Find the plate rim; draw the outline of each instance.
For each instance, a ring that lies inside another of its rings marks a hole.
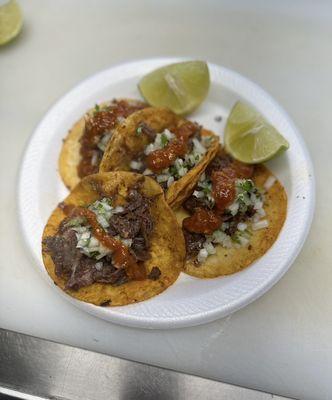
[[[21,193],[23,189],[24,179],[24,165],[28,162],[29,150],[34,138],[38,133],[45,120],[49,119],[61,103],[80,90],[91,81],[113,69],[126,66],[133,66],[139,63],[169,63],[189,60],[189,57],[155,57],[157,58],[138,59],[113,65],[101,71],[94,73],[78,83],[58,99],[46,112],[34,129],[26,143],[20,163],[16,186],[18,217],[21,235],[34,263],[34,269],[37,269],[46,280],[61,296],[80,309],[102,319],[122,325],[140,328],[161,329],[180,328],[204,324],[233,313],[251,303],[260,297],[279,281],[291,266],[301,250],[309,233],[315,209],[316,186],[314,170],[310,155],[303,138],[292,120],[287,113],[270,94],[257,84],[238,72],[216,64],[208,62],[209,66],[228,73],[237,79],[247,83],[257,92],[263,95],[282,116],[289,125],[300,145],[303,156],[306,162],[306,166],[310,174],[307,203],[307,213],[303,230],[297,239],[296,245],[281,268],[272,276],[265,280],[254,290],[241,295],[231,301],[226,305],[214,308],[208,311],[202,311],[180,317],[173,316],[161,318],[123,314],[120,307],[106,309],[76,300],[54,285],[50,277],[38,267],[40,260],[36,258],[33,250],[29,245],[25,228]]]

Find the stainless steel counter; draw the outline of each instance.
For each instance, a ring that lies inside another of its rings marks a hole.
[[[181,399],[202,400],[214,400],[220,398],[227,400],[264,400],[271,399],[271,395],[266,393],[238,387],[214,381],[142,364],[63,345],[0,329],[0,393],[10,394],[25,399],[112,400],[174,400]],[[277,400],[282,398],[278,396],[272,396]]]

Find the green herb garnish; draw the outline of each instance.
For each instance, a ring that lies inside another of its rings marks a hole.
[[[161,143],[162,147],[164,147],[168,144],[169,140],[165,134],[163,132],[161,135]]]
[[[86,220],[84,217],[75,217],[71,219],[65,224],[65,225],[69,227],[75,227],[83,224]]]
[[[177,176],[178,172],[177,174],[177,169],[175,165],[172,165],[169,167],[169,171],[172,176]]]
[[[95,114],[99,112],[100,112],[100,106],[97,104],[95,104],[94,111]]]
[[[246,192],[250,192],[253,188],[254,187],[253,182],[249,179],[247,180],[246,180],[240,183],[239,186],[242,190]]]
[[[141,126],[139,126],[136,130],[136,135],[139,136],[143,133],[143,130]]]

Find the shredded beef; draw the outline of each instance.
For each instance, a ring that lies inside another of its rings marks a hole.
[[[124,207],[124,211],[121,213],[113,216],[110,221],[109,233],[113,235],[118,234],[124,238],[128,238],[132,239],[139,238],[139,240],[134,241],[135,245],[133,249],[135,254],[136,251],[140,253],[139,259],[141,259],[143,251],[147,252],[148,248],[147,247],[148,238],[153,229],[153,222],[149,207],[150,209],[151,200],[142,195],[137,189],[132,189],[128,195],[128,204]],[[146,255],[144,255],[145,260]]]
[[[151,140],[154,140],[156,135],[156,131],[147,125],[146,123],[142,122],[138,125],[138,128],[140,128],[142,132],[148,136]]]
[[[148,276],[148,279],[154,280],[158,280],[161,274],[161,272],[159,268],[155,266],[151,269],[151,270]]]
[[[227,154],[223,154],[214,158],[207,167],[205,172],[206,172],[207,175],[212,175],[212,172],[216,170],[221,170],[227,167],[231,164],[233,160],[231,156]]]
[[[205,235],[196,233],[188,232],[187,230],[183,230],[185,239],[186,247],[186,254],[188,259],[196,257],[198,253],[202,248],[205,241]]]
[[[67,278],[66,289],[78,290],[80,287],[87,286],[95,282],[110,283],[116,285],[121,284],[128,280],[125,270],[114,267],[110,258],[108,257],[103,258],[103,267],[100,271],[96,269],[95,265],[98,261],[85,255],[76,247],[77,241],[75,233],[69,226],[66,231],[63,226],[61,235],[45,238],[44,243],[46,250],[51,256],[55,266],[55,272],[57,276]]]
[[[105,256],[99,261],[84,254],[76,247],[77,243],[76,233],[70,225],[71,216],[61,222],[56,236],[46,237],[43,243],[46,251],[50,254],[55,266],[55,271],[56,275],[67,279],[65,289],[77,290],[82,287],[90,285],[95,282],[104,283],[108,283],[114,285],[120,285],[128,281],[128,277],[124,268],[117,268],[113,265],[111,256]],[[133,240],[130,251],[137,261],[144,261],[149,259],[149,237],[153,229],[153,222],[149,207],[150,208],[151,200],[145,197],[134,187],[129,193],[127,200],[128,201],[122,213],[114,215],[110,221],[109,233],[113,236],[119,235],[124,238]],[[102,262],[102,267],[96,268],[96,262]]]
[[[190,213],[191,214],[193,214],[196,208],[199,208],[206,207],[205,203],[199,199],[192,195],[192,196],[189,197],[183,204],[184,209]]]
[[[118,234],[122,237],[126,239],[133,238],[137,235],[140,229],[141,222],[137,219],[135,214],[130,212],[124,215],[115,215],[111,218],[110,223],[109,233],[114,235]]]
[[[144,237],[138,236],[133,239],[133,242],[131,247],[130,250],[134,257],[139,261],[144,261],[148,260],[150,256],[148,251],[147,250],[146,241]]]

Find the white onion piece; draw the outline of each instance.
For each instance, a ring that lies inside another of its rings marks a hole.
[[[256,222],[252,224],[252,229],[254,230],[258,230],[262,229],[267,228],[269,224],[267,220],[263,220]]]
[[[271,175],[271,177],[270,175],[266,181],[265,181],[264,185],[264,189],[267,191],[273,186],[276,181],[276,177],[275,177]]]

